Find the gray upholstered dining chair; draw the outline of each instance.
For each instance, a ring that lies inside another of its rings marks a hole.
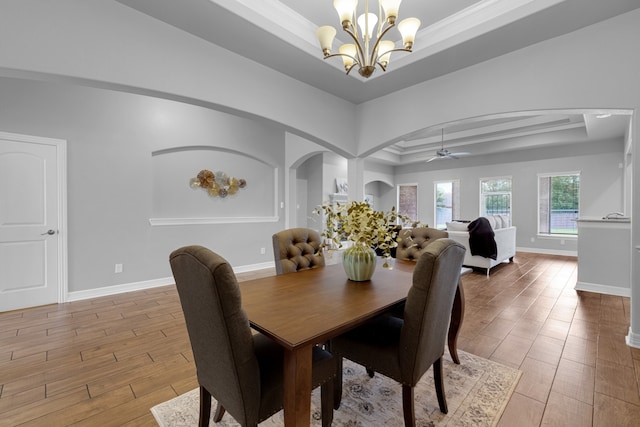
[[[417,227],[419,228],[404,229],[399,235],[397,251],[397,258],[404,260],[417,260],[428,246],[439,239],[448,237],[447,231],[426,227]],[[456,364],[460,364],[456,343],[462,318],[464,315],[464,297],[462,283],[460,279],[457,291],[460,295],[454,299],[454,313],[458,313],[458,316],[452,316],[451,323],[449,330],[449,348],[452,358]],[[404,314],[404,302],[397,305],[390,310],[391,315],[402,318]],[[368,371],[371,376],[373,376],[372,372]]]
[[[224,258],[201,246],[187,246],[176,250],[169,257],[185,319],[195,361],[200,393],[200,426],[208,426],[211,410],[211,396],[219,402],[213,421],[220,421],[226,410],[241,426],[254,426],[282,409],[284,353],[283,347],[261,333],[252,334],[248,319],[241,305],[241,294],[233,270]],[[333,383],[335,376],[336,362],[330,353],[317,346],[313,350],[312,386],[321,385],[322,415],[322,426],[330,426],[333,418]]]
[[[448,237],[448,232],[428,227],[405,228],[398,232],[398,245],[396,249],[396,258],[401,260],[416,261],[426,249],[428,245],[439,239]],[[403,318],[405,302],[402,302],[393,307],[389,312],[394,316]]]
[[[447,414],[447,407],[443,381],[442,360],[451,311],[465,252],[464,246],[447,238],[435,241],[426,248],[418,260],[413,275],[413,283],[408,294],[403,318],[382,315],[353,330],[331,340],[331,350],[338,361],[337,378],[334,384],[334,408],[339,408],[341,398],[342,356],[347,358],[370,369],[387,376],[401,383],[403,394],[403,411],[406,426],[415,426],[414,397],[414,387],[430,366],[433,366],[435,385],[440,410]]]
[[[401,260],[412,261],[416,261],[426,249],[428,245],[439,239],[448,237],[448,233],[445,231],[427,227],[412,228],[402,229],[398,234],[398,245],[396,249],[396,258]],[[402,318],[403,316],[405,303],[403,302],[390,309],[390,313],[395,316]]]
[[[274,256],[277,274],[284,274],[306,269],[318,267],[325,265],[325,260],[321,250],[319,250],[322,242],[320,235],[317,231],[306,228],[291,228],[273,234],[272,239]]]

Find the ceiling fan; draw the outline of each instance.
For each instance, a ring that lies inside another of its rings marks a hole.
[[[468,152],[459,152],[453,153],[448,150],[444,148],[444,129],[442,129],[442,136],[441,149],[437,150],[435,155],[426,161],[427,163],[435,160],[442,159],[459,159],[460,157],[472,154]]]

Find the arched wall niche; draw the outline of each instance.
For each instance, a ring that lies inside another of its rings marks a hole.
[[[249,222],[274,222],[278,220],[277,209],[278,168],[255,156],[235,150],[209,146],[186,146],[154,151],[152,155],[152,217],[150,221],[152,225],[177,225]],[[191,180],[197,177],[201,170],[208,170],[215,174],[225,174],[228,178],[245,179],[246,186],[224,197],[220,195],[210,195],[206,189],[191,185]]]

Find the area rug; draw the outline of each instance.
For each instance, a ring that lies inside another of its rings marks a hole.
[[[442,414],[439,410],[434,384],[432,368],[425,374],[415,389],[416,425],[425,427],[438,426],[495,426],[499,419],[521,375],[520,371],[459,350],[460,366],[453,363],[448,353],[444,354],[443,363],[448,414]],[[403,426],[402,397],[401,385],[379,373],[370,379],[363,367],[345,359],[343,367],[343,396],[340,408],[334,412],[333,426],[356,427],[383,426]],[[150,409],[160,427],[197,426],[199,403],[199,391],[195,389]],[[312,426],[320,426],[320,391],[318,387],[312,394]],[[264,426],[283,426],[283,412],[281,411],[259,425]],[[235,427],[239,424],[226,412],[222,421],[216,424],[211,421],[210,426]],[[212,404],[212,415],[216,406],[215,400]]]

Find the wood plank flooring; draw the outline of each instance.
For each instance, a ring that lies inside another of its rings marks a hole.
[[[488,278],[479,272],[463,276],[466,300],[466,312],[458,348],[523,370],[523,375],[498,427],[528,426],[637,426],[640,419],[640,350],[626,347],[625,340],[629,325],[629,299],[576,291],[576,258],[525,253],[518,253],[514,263],[497,266]],[[197,387],[193,359],[177,294],[173,285],[153,289],[64,304],[0,313],[0,426],[155,426],[155,422],[149,410],[152,406]],[[239,281],[261,275],[275,274],[273,270],[239,274]]]

